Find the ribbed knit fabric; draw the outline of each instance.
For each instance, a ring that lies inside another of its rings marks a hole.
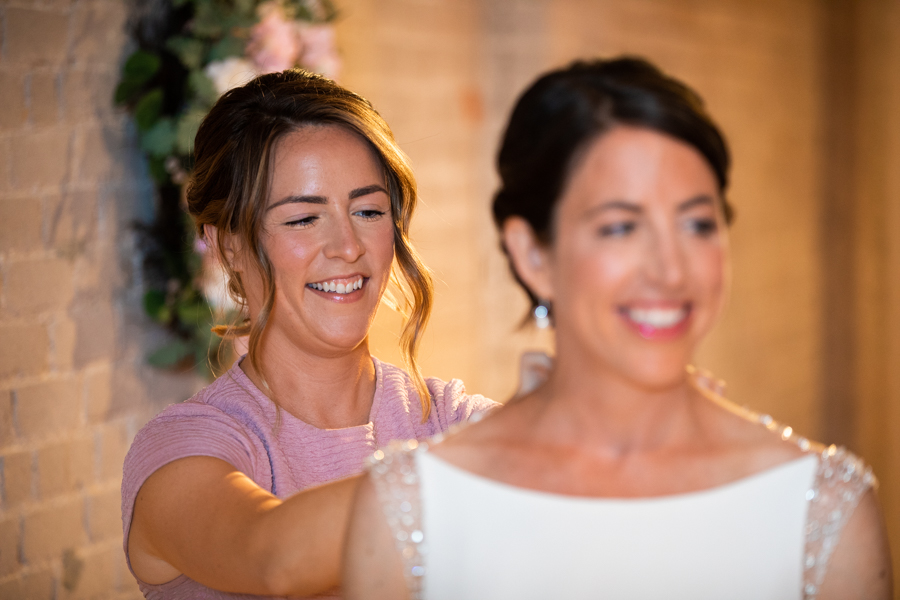
[[[303,489],[362,472],[364,458],[395,439],[424,439],[446,430],[455,423],[468,420],[473,413],[488,410],[497,404],[479,395],[467,395],[461,381],[455,379],[447,383],[431,377],[426,381],[432,396],[432,409],[428,420],[422,424],[420,402],[409,375],[401,369],[373,358],[376,374],[376,388],[368,424],[344,429],[324,430],[312,426],[281,410],[279,427],[275,432],[276,406],[249,379],[237,365],[189,400],[167,407],[138,433],[125,460],[122,489],[122,510],[125,552],[137,493],[150,475],[169,462],[189,456],[209,456],[222,459],[250,477],[261,487],[283,499]],[[165,584],[151,585],[137,580],[144,595],[148,599],[229,599],[254,597],[225,593],[210,589],[183,575]],[[324,597],[339,598],[335,593]]]

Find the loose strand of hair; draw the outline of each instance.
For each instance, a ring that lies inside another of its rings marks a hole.
[[[422,422],[427,421],[431,410],[431,396],[417,360],[418,350],[431,313],[433,302],[433,280],[427,268],[404,236],[398,236],[396,251],[397,263],[407,285],[400,287],[412,309],[405,319],[400,338],[401,349],[407,369],[419,396],[422,408]]]

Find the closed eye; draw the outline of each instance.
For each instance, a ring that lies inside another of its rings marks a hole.
[[[300,228],[307,227],[313,224],[318,218],[317,216],[308,216],[305,217],[289,221],[284,224],[288,226]]]

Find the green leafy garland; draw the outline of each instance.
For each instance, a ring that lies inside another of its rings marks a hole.
[[[124,63],[114,102],[132,112],[140,143],[157,189],[157,211],[153,222],[138,224],[144,249],[145,312],[173,334],[173,340],[148,355],[148,363],[160,367],[195,367],[207,376],[219,366],[220,341],[210,330],[215,319],[228,319],[234,308],[220,305],[204,290],[201,280],[204,261],[202,242],[196,241],[191,222],[184,209],[182,189],[191,171],[193,141],[201,121],[224,90],[212,75],[214,68],[240,61],[248,65],[247,54],[251,44],[274,44],[277,52],[279,40],[265,40],[268,30],[260,25],[265,21],[282,33],[304,25],[321,26],[335,19],[336,12],[330,0],[149,0],[132,24],[138,48]],[[315,64],[305,64],[300,53],[275,70],[299,65],[321,71]],[[271,64],[259,64],[263,53],[257,52],[256,73],[272,70]],[[298,53],[304,42],[297,37]]]

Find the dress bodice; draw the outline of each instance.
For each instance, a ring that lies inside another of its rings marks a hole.
[[[614,599],[689,598],[693,600],[726,598],[814,600],[825,575],[829,558],[852,511],[863,494],[876,483],[870,469],[851,453],[833,446],[825,448],[805,440],[766,415],[747,414],[785,440],[792,440],[805,452],[802,457],[730,483],[697,492],[651,498],[621,499],[574,497],[519,488],[470,473],[428,452],[426,443],[404,442],[375,453],[370,462],[370,473],[402,559],[411,598],[470,600],[485,598],[610,598]]]

